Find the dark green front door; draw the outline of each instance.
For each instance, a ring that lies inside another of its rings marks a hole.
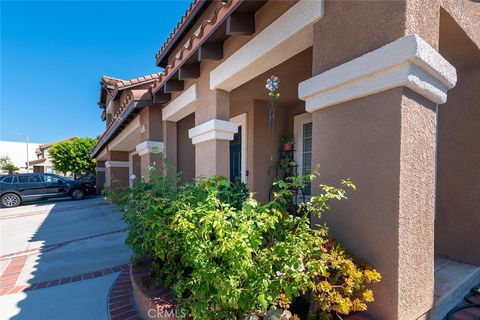
[[[234,138],[230,143],[230,180],[233,181],[237,178],[241,179],[241,132],[242,128],[243,127],[239,126],[238,131],[238,133],[234,134]]]

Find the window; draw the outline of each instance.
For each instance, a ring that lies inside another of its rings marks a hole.
[[[20,175],[22,176],[18,176],[18,182],[21,183],[38,183],[42,182],[39,176],[37,175]]]
[[[312,169],[312,122],[303,124],[302,145],[302,175],[304,176],[310,174]],[[305,195],[311,195],[311,182],[306,182],[304,191]]]
[[[312,162],[312,117],[311,113],[302,113],[294,117],[294,127],[295,149],[295,159],[298,166],[298,174],[303,176],[310,174],[314,165]],[[311,183],[305,183],[304,193],[307,199],[311,194]]]
[[[44,182],[49,183],[58,183],[59,180],[61,180],[58,176],[47,174],[49,175],[44,175],[43,178]]]
[[[2,182],[5,183],[11,184],[13,180],[13,177],[12,176],[8,176],[4,178],[3,178]]]

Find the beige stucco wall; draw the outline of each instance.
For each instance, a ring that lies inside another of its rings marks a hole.
[[[195,146],[193,145],[191,140],[188,136],[188,130],[195,126],[195,114],[190,114],[190,115],[177,122],[177,156],[177,171],[182,173],[181,180],[183,182],[190,181],[195,178]]]
[[[464,0],[440,0],[442,8],[448,12],[452,16],[455,21],[468,36],[476,46],[478,48],[480,48],[480,7],[478,1]]]
[[[480,134],[480,51],[470,38],[447,12],[442,12],[440,30],[440,53],[446,57],[457,69],[458,84],[449,92],[447,104],[439,106],[438,124],[439,128],[438,137],[438,175],[435,249],[438,254],[454,260],[480,265],[480,145],[478,141]],[[476,34],[480,34],[479,28]]]
[[[161,153],[147,153],[139,156],[140,164],[140,169],[141,175],[145,181],[149,181],[152,175],[163,174],[163,157]],[[155,171],[150,171],[150,168],[155,168]]]
[[[132,174],[135,175],[136,179],[135,181],[139,181],[141,179],[143,172],[142,174],[141,158],[138,154],[134,154],[131,159],[133,163],[131,164],[132,166],[133,171]]]
[[[163,132],[162,109],[157,106],[152,106],[142,109],[139,114],[140,120],[141,125],[145,125],[145,132],[141,134],[141,140],[140,142],[149,140],[156,141],[163,141]]]
[[[313,184],[313,192],[318,193],[317,183],[338,184],[340,179],[350,177],[357,186],[357,192],[349,192],[349,200],[333,204],[333,210],[324,217],[336,239],[342,243],[358,258],[366,259],[382,273],[382,282],[374,287],[376,301],[369,308],[372,315],[379,319],[415,319],[430,309],[433,298],[433,226],[434,206],[435,114],[433,105],[406,89],[398,88],[322,110],[313,113],[313,164],[320,164],[321,180]]]
[[[101,169],[101,171],[96,171],[96,188],[97,194],[101,194],[103,190],[103,188],[105,184],[105,161],[101,161],[97,160],[96,165],[96,167]]]
[[[105,184],[105,171],[97,171],[96,174],[96,193],[101,195]]]
[[[377,267],[383,276],[382,282],[374,287],[376,301],[369,307],[369,312],[378,319],[416,319],[431,309],[433,298],[433,276],[435,157],[435,105],[405,88],[398,88],[315,112],[313,116],[313,165],[320,164],[322,182],[331,184],[349,176],[356,183],[358,191],[350,193],[349,200],[333,205],[333,212],[325,217],[335,237],[341,242],[357,257],[367,259]],[[418,33],[434,47],[438,47],[438,27],[429,27],[438,23],[438,14],[424,16],[431,8],[421,8],[419,1],[326,1],[325,16],[314,26],[313,75],[317,74],[369,52],[410,33]],[[368,20],[364,17],[378,17]],[[319,191],[314,185],[314,193]]]
[[[247,125],[248,129],[247,140],[247,168],[249,172],[247,183],[251,191],[255,193],[258,200],[263,202],[268,201],[269,191],[271,187],[275,172],[275,165],[278,159],[278,152],[280,137],[285,134],[293,133],[293,119],[295,115],[305,112],[304,101],[298,100],[298,83],[311,77],[312,59],[312,50],[308,49],[237,88],[230,93],[230,117],[234,117],[243,113],[247,113]],[[275,134],[270,136],[268,126],[268,92],[265,87],[266,80],[272,75],[279,76],[280,82],[279,91],[281,95],[276,112]]]
[[[109,186],[116,187],[128,187],[129,183],[129,168],[107,167],[105,170],[106,180],[109,184]],[[107,160],[114,161],[129,161],[129,153],[120,151],[107,151]]]
[[[114,188],[119,187],[124,188],[129,186],[129,170],[128,168],[120,167],[108,167],[110,168],[106,168],[106,175],[109,175],[110,179],[110,186]]]

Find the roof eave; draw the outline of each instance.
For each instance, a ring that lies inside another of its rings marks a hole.
[[[167,64],[168,64],[166,60],[170,54],[173,49],[175,49],[177,41],[181,39],[184,34],[185,30],[190,26],[190,24],[201,11],[204,6],[207,2],[207,0],[199,0],[199,1],[192,10],[188,16],[185,21],[179,28],[172,38],[168,42],[166,46],[157,53],[156,60],[156,64],[157,66],[165,68]]]

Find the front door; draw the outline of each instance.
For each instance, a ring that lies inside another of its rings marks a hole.
[[[230,143],[230,181],[235,181],[237,178],[241,180],[241,142],[242,144],[241,137],[242,128],[240,125],[238,128],[238,132],[234,134],[234,139]]]

